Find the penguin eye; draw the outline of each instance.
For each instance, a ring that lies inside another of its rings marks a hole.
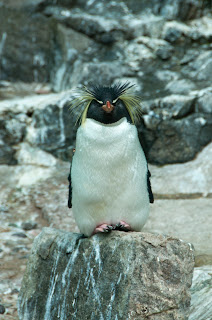
[[[97,100],[96,100],[99,104],[103,104],[103,101]]]
[[[114,100],[113,99],[112,103],[116,103],[118,99],[118,98]]]

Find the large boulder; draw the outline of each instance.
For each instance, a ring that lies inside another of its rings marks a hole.
[[[19,317],[26,320],[34,317],[38,319],[70,319],[119,319],[159,319],[188,319],[190,300],[189,289],[191,285],[194,262],[192,245],[174,238],[143,233],[135,233],[113,232],[108,235],[96,235],[91,238],[85,238],[80,234],[66,233],[55,229],[45,228],[35,240],[22,285],[19,297]]]

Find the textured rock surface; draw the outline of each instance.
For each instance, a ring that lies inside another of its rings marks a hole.
[[[191,290],[191,304],[189,320],[207,320],[211,319],[212,311],[212,266],[205,266],[203,267],[197,268],[196,267],[194,272]]]
[[[212,217],[211,213],[212,199],[184,199],[172,200],[174,199],[166,200],[157,200],[154,206],[151,207],[150,217],[142,230],[160,233],[164,233],[178,237],[186,241],[192,242],[195,248],[195,256],[198,262],[204,257],[210,257],[210,261],[212,261],[212,248],[210,244],[212,241],[211,224],[212,226]]]
[[[148,319],[187,319],[189,314],[190,295],[189,294],[194,266],[193,251],[191,245],[174,238],[143,233],[132,233],[114,232],[109,235],[98,235],[88,239],[79,234],[67,233],[58,230],[46,228],[35,240],[33,247],[19,297],[19,319],[32,319],[32,317],[42,319],[77,319],[145,319],[148,315]]]
[[[211,163],[212,155],[212,143],[209,143],[198,155],[194,160],[183,164],[179,164],[167,165],[162,167],[150,166],[150,170],[152,174],[152,183],[154,190],[155,196],[161,199],[173,199],[188,198],[193,199],[201,197],[205,197],[212,198],[212,167]]]

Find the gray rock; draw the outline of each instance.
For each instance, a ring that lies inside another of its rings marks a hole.
[[[91,83],[96,83],[96,79],[98,79],[98,83],[100,83],[104,85],[110,85],[115,79],[119,79],[128,74],[126,66],[117,61],[111,61],[110,63],[104,62],[93,62],[87,63],[87,62],[83,64],[82,61],[78,61],[74,64],[73,75],[73,76],[71,80],[71,86],[76,86],[80,83],[84,83],[86,85],[93,84]]]
[[[196,266],[208,264],[212,264],[212,251],[211,244],[212,238],[211,229],[212,219],[211,221],[212,191],[212,165],[211,161],[212,153],[212,144],[209,144],[197,157],[195,160],[182,164],[167,165],[162,167],[149,166],[152,175],[151,180],[153,192],[156,199],[154,205],[151,206],[150,216],[143,230],[160,233],[166,233],[180,238],[193,244],[195,248],[195,262]]]
[[[211,114],[212,112],[212,87],[209,92],[209,90],[204,93],[200,96],[195,105],[197,112],[202,112]]]
[[[164,82],[168,82],[173,80],[177,80],[179,77],[180,76],[179,73],[173,71],[167,70],[157,70],[155,74],[158,79],[164,81]]]
[[[18,164],[25,165],[34,165],[48,167],[55,166],[57,162],[57,160],[50,154],[44,151],[39,149],[40,148],[33,147],[26,143],[21,143],[17,148],[16,154],[15,157],[17,160]]]
[[[4,314],[6,310],[4,306],[5,305],[0,304],[0,314]]]
[[[190,42],[193,41],[200,41],[198,42],[206,43],[211,40],[212,36],[211,27],[212,23],[212,19],[211,18],[206,16],[201,19],[193,20],[188,24],[185,24],[181,22],[173,21],[165,22],[162,34],[164,39],[172,43],[175,43],[180,40],[181,41],[186,39],[186,40]]]
[[[56,52],[53,66],[50,73],[50,77],[53,87],[54,91],[58,92],[66,89],[70,88],[73,83],[73,70],[75,61],[82,59],[86,52],[89,53],[89,49],[96,48],[95,42],[85,35],[79,32],[73,30],[64,26],[65,25],[58,24],[55,33],[55,40]]]
[[[168,41],[172,43],[174,43],[180,39],[182,37],[187,35],[189,31],[189,27],[186,25],[182,23],[174,21],[169,21],[171,22],[167,22],[164,26],[163,33],[163,38]]]
[[[194,273],[191,290],[191,304],[189,320],[207,320],[211,319],[212,311],[212,267],[210,266],[205,266],[203,267],[194,269]]]
[[[19,313],[19,319],[32,319],[32,317],[43,319],[68,319],[71,314],[72,319],[131,319],[143,319],[147,317],[151,319],[187,319],[189,314],[190,295],[189,290],[191,283],[194,263],[192,247],[188,244],[170,237],[141,233],[132,233],[114,232],[108,236],[102,235],[97,235],[89,239],[79,234],[66,233],[55,229],[45,228],[41,234],[35,240],[20,292],[18,305]]]
[[[141,43],[138,42],[140,41],[136,39],[136,40],[130,43],[131,44],[126,44],[126,52],[125,50],[126,58],[126,62],[132,71],[137,72],[140,70],[141,70],[142,65],[149,64],[156,58],[156,56],[148,47]]]
[[[163,17],[154,15],[152,14],[141,14],[140,16],[138,15],[132,17],[132,15],[126,15],[122,17],[121,22],[123,26],[126,31],[127,38],[131,39],[132,38],[137,38],[144,35],[153,38],[160,38],[162,33],[165,20]]]
[[[155,164],[174,163],[179,162],[183,162],[187,161],[192,160],[200,149],[205,145],[211,141],[212,125],[212,120],[211,115],[201,113],[191,114],[184,118],[173,121],[174,120],[164,120],[166,121],[160,120],[155,130],[152,132],[145,128],[143,128],[140,137],[142,141],[147,144],[144,148],[146,150],[149,161]]]
[[[179,80],[175,80],[170,82],[166,85],[166,89],[173,93],[180,94],[187,94],[189,93],[196,88],[195,84],[191,80],[181,79]]]
[[[206,15],[200,19],[197,19],[193,20],[189,23],[189,27],[191,28],[189,32],[189,37],[193,40],[197,40],[201,42],[206,42],[206,41],[210,42],[212,38],[212,19],[211,17]]]
[[[140,38],[136,39],[137,43],[142,43],[144,44],[154,52],[157,56],[163,60],[166,60],[170,58],[173,53],[173,48],[167,41],[159,39],[152,39],[148,37],[138,37]]]
[[[91,15],[85,12],[74,12],[58,8],[52,7],[47,7],[45,11],[45,15],[52,15],[58,20],[64,23],[73,29],[95,39],[97,41],[106,44],[111,44],[118,40],[123,39],[124,35],[124,30],[122,26],[114,19],[108,18],[103,20],[102,17],[103,16]]]
[[[205,264],[207,256],[209,261],[212,257],[212,249],[210,244],[212,240],[211,227],[212,220],[211,211],[212,202],[211,198],[190,199],[186,199],[186,194],[184,199],[173,199],[170,195],[170,199],[167,194],[166,201],[164,198],[156,200],[154,204],[151,208],[150,216],[144,228],[144,232],[153,232],[161,234],[167,234],[174,237],[177,237],[185,241],[190,242],[194,245],[195,251],[195,257],[199,265]],[[180,196],[183,198],[183,195]],[[202,259],[202,262],[199,260]]]
[[[0,28],[0,34],[2,35],[0,39],[0,66],[1,70],[0,79],[11,80],[13,81],[20,80],[27,82],[48,82],[49,78],[49,71],[51,63],[53,44],[53,32],[52,23],[42,15],[33,16],[23,11],[7,8],[1,5],[0,18],[1,23]]]
[[[165,98],[154,100],[152,108],[156,114],[160,116],[160,118],[165,119],[171,119],[171,118],[175,119],[179,119],[184,117],[191,113],[193,110],[194,101],[195,97],[193,96],[180,95],[176,95],[172,94],[174,95],[166,96]]]
[[[205,13],[210,12],[210,6],[207,2],[201,3],[196,0],[178,0],[173,3],[172,1],[168,0],[163,1],[163,3],[153,0],[150,1],[144,0],[142,2],[138,0],[130,1],[132,0],[124,0],[126,1],[118,0],[116,1],[110,0],[103,4],[97,0],[90,1],[80,0],[71,1],[65,0],[57,0],[56,6],[57,5],[70,9],[79,10],[79,8],[94,15],[97,14],[104,17],[108,18],[112,17],[116,19],[123,15],[132,13],[134,14],[143,13],[144,15],[150,13],[158,15],[162,15],[168,19],[180,19],[184,20],[193,19],[200,16]],[[46,7],[56,5],[49,0],[24,0],[24,3],[32,5],[30,7],[37,5],[40,10]],[[9,1],[3,0],[7,3]]]
[[[39,83],[26,83],[21,81],[15,82],[7,81],[3,80],[1,81],[0,82],[0,101],[6,99],[13,99],[19,97],[23,97],[38,94],[46,94],[51,92],[51,89],[49,84]]]
[[[212,77],[212,52],[207,50],[208,51],[202,51],[195,60],[190,62],[188,65],[183,68],[182,67],[182,72],[186,75],[191,78],[195,78],[200,81],[205,81],[209,86],[211,85]]]
[[[6,163],[12,165],[12,164],[16,164],[17,162],[14,155],[15,155],[15,149],[12,147],[23,140],[26,132],[26,125],[23,118],[19,115],[15,119],[10,113],[6,115],[0,115],[0,146],[1,144],[0,153],[0,164]]]
[[[36,228],[37,227],[37,223],[32,221],[26,221],[28,222],[23,222],[21,225],[22,229],[27,230],[31,230]]]
[[[162,167],[150,166],[152,175],[152,181],[153,189],[155,196],[161,199],[163,198],[165,199],[169,198],[176,199],[183,197],[192,199],[202,197],[211,197],[212,193],[212,165],[211,161],[212,155],[212,143],[210,143],[199,153],[195,159],[186,163],[182,164],[177,164],[167,165]]]

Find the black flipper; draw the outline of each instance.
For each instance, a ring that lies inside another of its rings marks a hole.
[[[72,208],[72,191],[71,176],[71,168],[70,171],[68,178],[69,184],[69,188],[68,203],[68,207],[71,208]]]
[[[150,171],[148,169],[147,174],[147,185],[149,196],[149,201],[150,203],[154,203],[154,197],[152,192],[150,179],[151,175]]]

